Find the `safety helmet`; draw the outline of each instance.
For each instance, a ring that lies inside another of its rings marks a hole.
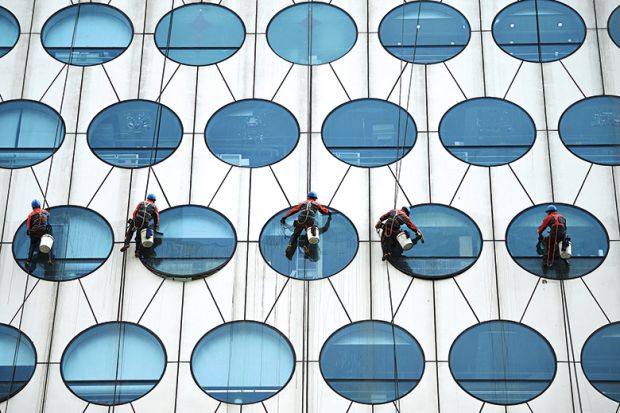
[[[156,197],[153,193],[149,193],[151,194],[148,194],[147,199],[152,201],[154,202],[156,201]]]
[[[555,212],[557,212],[557,207],[554,205],[549,205],[545,210],[546,213]]]
[[[307,194],[307,198],[315,199],[315,201],[318,197],[316,193],[317,192],[311,191]]]
[[[410,216],[410,211],[408,207],[404,206],[400,208],[402,209],[401,210],[408,216]]]
[[[31,206],[34,210],[36,208],[40,208],[41,206],[41,204],[39,200],[35,199],[31,201]]]

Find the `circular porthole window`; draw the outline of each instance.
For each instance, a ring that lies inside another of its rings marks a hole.
[[[215,4],[199,2],[201,3],[188,4],[172,10],[161,19],[155,30],[154,40],[160,52],[169,59],[181,64],[195,66],[203,66],[215,64],[227,59],[236,53],[241,47],[244,42],[246,33],[244,24],[237,14],[225,7]]]
[[[130,100],[113,104],[103,110],[94,118],[89,127],[87,135],[89,147],[98,158],[111,165],[123,168],[140,168],[154,165],[168,158],[178,147],[184,134],[181,122],[177,115],[169,108],[159,103],[145,100]]]
[[[19,38],[20,30],[19,23],[13,14],[8,10],[0,6],[0,58],[7,54],[16,44]]]
[[[166,367],[167,359],[163,344],[155,334],[141,325],[125,322],[110,322],[96,325],[82,332],[71,341],[64,351],[60,364],[61,375],[68,389],[81,399],[97,405],[114,406],[132,402],[144,396],[156,386],[163,376]]]
[[[452,375],[459,386],[470,395],[484,402],[499,405],[514,405],[528,402],[541,394],[551,385],[556,373],[556,356],[549,342],[539,333],[526,325],[510,321],[493,320],[474,325],[459,335],[452,345],[449,355],[449,365]]]
[[[48,229],[54,239],[51,255],[41,253],[36,243],[32,244],[31,239],[27,234],[26,221],[19,227],[13,239],[13,252],[15,260],[22,269],[32,275],[43,280],[54,281],[66,281],[81,278],[97,270],[107,260],[111,253],[113,244],[113,232],[111,226],[101,215],[94,211],[83,207],[75,206],[56,206],[48,209],[49,213]],[[31,247],[33,252],[31,262],[27,264]]]
[[[31,340],[23,333],[19,330],[9,325],[4,324],[0,324],[0,403],[4,402],[22,390],[28,383],[34,374],[36,367],[37,357],[35,348]]]
[[[608,23],[608,31],[611,38],[616,45],[616,46],[620,47],[620,7],[617,7],[610,16]]]
[[[33,166],[49,158],[62,145],[65,135],[65,124],[60,114],[50,107],[39,102],[28,100],[12,100],[0,103],[0,148],[0,168],[15,169]]]
[[[218,326],[203,336],[194,349],[191,358],[191,371],[197,385],[207,394],[214,399],[224,403],[242,405],[261,402],[272,397],[283,389],[291,379],[295,368],[295,353],[289,340],[279,331],[268,325],[252,321],[235,321]]]
[[[317,65],[326,64],[338,60],[349,52],[353,47],[357,39],[357,27],[350,15],[342,9],[331,4],[320,2],[305,2],[292,5],[280,11],[270,22],[267,28],[267,40],[273,51],[282,58],[290,62],[305,65]]]
[[[46,51],[55,59],[63,63],[78,66],[90,66],[106,63],[121,55],[129,46],[133,38],[133,27],[129,18],[120,10],[107,4],[93,3],[79,3],[60,10],[47,20],[42,30],[41,41]]]
[[[320,369],[325,381],[335,392],[351,401],[364,404],[381,404],[398,400],[413,390],[421,380],[425,366],[424,354],[419,344],[413,336],[401,327],[387,322],[367,320],[349,324],[333,333],[324,344],[319,357]]]
[[[584,21],[578,13],[566,4],[553,0],[523,0],[512,3],[505,8],[494,18],[492,31],[496,44],[506,53],[518,59],[530,62],[550,62],[563,59],[574,53],[584,42],[586,35],[586,27]]]
[[[298,121],[286,108],[270,101],[259,99],[248,99],[234,102],[218,110],[210,119],[205,130],[205,137],[208,148],[217,158],[231,165],[251,168],[267,166],[278,162],[290,154],[295,148],[298,142],[300,133]]]
[[[398,6],[390,11],[382,20],[379,29],[379,38],[383,46],[390,54],[403,61],[420,64],[430,64],[444,62],[456,56],[466,47],[469,42],[471,34],[470,26],[466,18],[454,7],[436,1],[415,1]]]
[[[583,348],[581,356],[581,364],[585,375],[589,382],[601,393],[615,402],[620,402],[620,323],[616,322],[602,327],[593,333],[587,340]]]

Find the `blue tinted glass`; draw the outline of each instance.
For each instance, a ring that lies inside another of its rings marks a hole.
[[[133,27],[128,17],[118,9],[104,4],[82,3],[65,8],[53,15],[44,25],[41,37],[43,45],[50,55],[61,62],[79,66],[86,66],[95,65],[107,62],[117,57],[127,49],[133,38]]]
[[[159,163],[171,155],[179,145],[183,134],[181,122],[174,112],[165,106],[155,102],[143,100],[131,100],[117,103],[105,109],[97,115],[91,123],[88,132],[88,144],[95,155],[108,164],[125,168],[137,168],[150,166]]]
[[[163,375],[166,365],[166,355],[162,342],[151,332],[140,325],[123,322],[112,322],[97,325],[82,332],[70,342],[63,354],[60,367],[63,379],[70,390],[78,397],[90,403],[107,406],[125,404],[136,400],[148,393],[157,385]]]
[[[425,243],[418,242],[412,249],[403,252],[402,256],[392,256],[390,262],[401,271],[409,275],[422,278],[438,279],[454,276],[470,268],[476,261],[480,255],[482,247],[482,239],[480,231],[474,221],[461,211],[448,206],[437,204],[423,204],[411,208],[411,218],[414,223],[424,233]],[[407,229],[403,224],[402,230]]]
[[[445,61],[452,58],[461,52],[468,44],[470,37],[470,26],[466,18],[456,9],[448,5],[430,1],[418,1],[405,4],[392,9],[384,18],[380,24],[379,33],[381,43],[390,54],[404,61],[421,64],[431,64]]]
[[[291,6],[279,12],[270,22],[267,31],[268,42],[273,51],[282,58],[290,62],[306,65],[317,65],[329,63],[339,59],[351,50],[357,39],[357,28],[352,18],[343,10],[330,4],[305,2]]]
[[[76,279],[88,275],[100,267],[107,259],[111,253],[113,240],[112,228],[102,216],[91,210],[82,207],[72,206],[61,206],[49,208],[49,223],[54,241],[52,249],[53,264],[48,264],[48,255],[41,253],[36,247],[32,263],[28,268],[25,264],[29,251],[30,237],[26,235],[26,225],[25,221],[18,229],[13,240],[13,252],[16,260],[22,269],[35,277],[51,281],[63,281]]]
[[[523,0],[511,4],[502,10],[496,17],[493,24],[493,35],[498,46],[507,53],[519,59],[532,62],[549,62],[563,59],[576,51],[584,41],[586,34],[586,28],[584,22],[577,12],[565,4],[552,0]]]
[[[188,279],[207,276],[216,272],[226,265],[231,258],[236,248],[236,233],[231,223],[222,215],[214,210],[205,207],[189,205],[166,209],[160,213],[161,223],[159,229],[160,234],[155,234],[155,245],[143,253],[142,261],[148,268],[156,273],[173,278]]]
[[[572,257],[569,261],[569,265],[559,258],[559,249],[555,249],[556,254],[550,267],[546,265],[547,257],[538,255],[537,248],[538,229],[546,215],[545,211],[547,204],[529,208],[517,215],[510,224],[507,230],[506,238],[508,251],[513,258],[522,268],[535,275],[553,279],[560,279],[580,277],[589,273],[595,269],[604,261],[609,249],[609,239],[605,229],[598,219],[586,211],[573,206],[562,204],[557,204],[558,212],[566,218],[567,236],[571,239],[572,247]],[[546,229],[544,235],[549,236],[549,229]]]
[[[560,137],[568,149],[577,156],[583,159],[594,163],[606,165],[620,165],[620,97],[614,96],[596,96],[581,100],[567,109],[560,119],[559,128]]]
[[[203,391],[216,400],[231,404],[248,404],[260,402],[273,396],[286,386],[293,374],[295,366],[295,355],[291,344],[279,331],[267,325],[249,321],[239,321],[222,325],[207,333],[196,345],[191,358],[191,367],[194,380]]]
[[[381,404],[399,399],[414,389],[423,375],[425,359],[421,347],[413,336],[399,326],[381,321],[363,321],[348,325],[334,333],[325,343],[320,354],[320,367],[323,377],[331,388],[343,397],[355,402],[367,404]]]
[[[199,66],[215,64],[228,58],[237,52],[241,47],[245,39],[245,28],[243,22],[233,11],[219,5],[203,3],[197,3],[176,8],[164,16],[157,25],[154,39],[161,53],[172,60],[181,64]]]
[[[1,7],[0,8],[0,57],[1,57],[8,53],[15,45],[19,37],[20,28],[17,20],[9,11]]]
[[[38,102],[26,100],[16,100],[0,103],[0,168],[21,168],[31,166],[43,161],[52,155],[63,143],[65,134],[65,126],[64,122],[58,113],[48,106]]]
[[[489,403],[501,405],[511,405],[524,403],[540,395],[549,387],[555,376],[556,366],[556,358],[553,350],[547,341],[536,331],[525,325],[506,321],[490,321],[476,325],[465,331],[456,339],[452,346],[449,357],[449,364],[453,376],[462,389],[474,397]]]
[[[274,270],[283,275],[302,280],[314,280],[329,277],[345,269],[356,255],[359,242],[357,231],[351,221],[341,213],[331,208],[331,219],[317,213],[315,218],[319,231],[319,244],[310,244],[305,230],[302,230],[297,242],[294,254],[291,260],[287,259],[285,253],[294,228],[291,224],[297,218],[298,213],[288,218],[286,226],[279,223],[280,219],[287,213],[288,209],[281,211],[269,220],[263,228],[260,237],[260,250],[265,260]]]
[[[588,338],[582,351],[581,359],[581,363],[584,373],[591,384],[600,392],[616,402],[620,402],[620,323],[615,323],[604,327],[598,330]]]
[[[620,7],[617,7],[611,15],[608,21],[608,28],[609,34],[612,39],[617,46],[620,47]]]
[[[299,137],[299,127],[295,118],[286,108],[270,101],[254,99],[235,102],[220,109],[208,122],[205,133],[207,145],[213,154],[228,164],[245,167],[260,167],[273,164],[285,158],[297,145]]]
[[[410,152],[416,141],[417,129],[414,121],[407,111],[391,102],[375,99],[361,99],[343,104],[330,113],[324,122],[322,130],[323,141],[327,149],[340,160],[354,166],[369,167],[374,167],[387,165],[400,159]]]
[[[0,324],[0,402],[7,400],[25,387],[32,377],[34,373],[36,364],[36,352],[33,344],[27,336],[13,327],[5,324]]]
[[[482,166],[494,166],[507,164],[519,158],[529,151],[534,142],[536,134],[536,127],[530,116],[521,108],[517,105],[505,100],[494,98],[476,98],[459,103],[449,110],[441,120],[439,131],[441,141],[448,151],[459,159],[470,164]]]

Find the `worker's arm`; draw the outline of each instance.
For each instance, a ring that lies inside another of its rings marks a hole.
[[[28,215],[27,220],[27,235],[29,235],[29,233],[31,226],[31,219],[33,212],[32,212]]]
[[[157,207],[157,206],[154,205],[154,209],[155,213],[153,218],[154,220],[154,225],[155,229],[157,229],[159,228],[160,220],[159,211]]]
[[[286,215],[282,217],[280,221],[282,222],[286,220],[285,219],[297,212],[302,208],[303,204],[304,203],[301,203],[293,207],[288,211]]]
[[[539,226],[538,230],[538,234],[541,235],[542,235],[542,233],[549,224],[549,222],[551,219],[551,215],[547,215],[544,219],[541,225]]]
[[[141,203],[139,203],[134,210],[133,214],[132,215],[132,219],[136,220],[135,219],[136,215],[141,205]]]
[[[326,215],[330,215],[331,213],[328,209],[319,203],[315,201],[313,201],[313,204],[316,205],[321,213],[321,214]]]
[[[413,223],[409,217],[403,214],[404,224],[405,222],[406,226],[416,233],[420,232],[419,231],[416,225],[414,224]]]

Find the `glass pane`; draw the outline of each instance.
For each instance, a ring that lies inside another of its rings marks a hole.
[[[587,161],[604,165],[620,165],[620,97],[614,96],[594,96],[577,102],[568,108],[561,117],[559,127],[560,137],[567,148],[577,156]]]
[[[492,166],[503,165],[514,161],[529,151],[534,142],[536,135],[536,127],[531,117],[520,107],[512,102],[495,98],[476,98],[459,103],[451,108],[442,118],[439,129],[440,139],[447,150],[459,159],[470,164],[481,166]]]
[[[586,32],[585,25],[580,15],[568,6],[559,2],[548,0],[537,0],[537,7],[538,25],[540,34],[541,52],[541,61],[548,62],[559,60],[564,58],[570,55],[578,49],[585,40]]]
[[[0,103],[0,156],[0,168],[14,169],[32,166],[47,159],[62,145],[65,135],[65,124],[60,115],[52,108],[39,102],[27,100],[14,100]]]
[[[61,62],[79,66],[86,66],[95,65],[107,62],[117,57],[127,49],[133,38],[133,27],[128,17],[118,9],[104,4],[85,3],[66,7],[55,14],[44,24],[41,37],[43,45],[50,55]]]
[[[442,62],[451,59],[462,51],[468,44],[470,37],[470,27],[466,18],[457,10],[450,6],[436,2],[424,1],[408,3],[393,9],[385,16],[380,25],[379,31],[380,41],[389,53],[402,60],[420,64],[429,64]]]
[[[322,375],[330,387],[340,395],[352,401],[367,404],[381,404],[399,399],[413,390],[421,379],[424,369],[424,355],[420,346],[413,336],[399,326],[381,321],[362,321],[345,326],[333,334],[325,343],[320,354],[320,366]]]
[[[159,229],[160,233],[155,235],[155,242],[152,248],[143,250],[142,263],[154,272],[169,277],[184,279],[191,279],[210,275],[218,271],[225,266],[232,257],[236,248],[236,233],[230,221],[217,211],[201,206],[187,205],[167,209],[161,212],[160,217],[161,223]]]
[[[61,361],[61,373],[66,385],[78,397],[90,403],[107,406],[125,404],[136,400],[145,395],[155,387],[163,375],[166,365],[166,355],[162,342],[151,332],[140,325],[123,322],[111,322],[94,326],[82,332],[70,342],[63,354]]]
[[[53,265],[48,264],[48,255],[42,253],[36,247],[31,266],[25,267],[31,241],[26,232],[26,221],[21,225],[14,236],[13,245],[14,257],[21,268],[28,273],[44,280],[55,281],[62,281],[71,280],[83,277],[95,271],[105,262],[111,253],[113,242],[113,236],[112,229],[106,220],[96,212],[82,207],[72,206],[49,207],[49,223],[54,240],[52,250]]]
[[[20,28],[17,20],[10,11],[0,6],[0,57],[1,57],[8,53],[15,45],[19,37]]]
[[[245,39],[245,27],[239,16],[229,9],[215,4],[200,3],[187,5],[176,8],[165,15],[158,24],[155,31],[155,42],[161,53],[170,59],[181,64],[199,66],[210,65],[223,61],[237,52],[241,47]]]
[[[417,129],[414,121],[410,114],[401,107],[390,102],[376,99],[361,99],[343,104],[332,111],[325,120],[322,130],[323,141],[326,147],[335,157],[353,166],[368,167],[374,167],[387,165],[397,161],[409,153],[416,142]]]
[[[390,262],[399,270],[409,275],[422,278],[437,279],[445,278],[457,275],[468,269],[477,261],[482,249],[482,237],[479,229],[473,220],[462,212],[454,208],[439,204],[423,204],[410,208],[412,221],[424,233],[425,243],[418,242],[411,250],[402,252],[401,256],[393,253]],[[403,225],[402,230],[406,230],[406,226]]]
[[[547,204],[529,208],[517,215],[510,224],[507,230],[507,247],[510,254],[521,267],[532,274],[553,279],[561,279],[581,277],[593,271],[604,261],[609,249],[609,240],[607,232],[598,219],[583,209],[565,204],[557,204],[558,212],[566,218],[567,236],[571,239],[572,249],[572,258],[567,263],[559,258],[559,249],[555,250],[556,255],[551,255],[549,263],[546,255],[541,256],[537,252],[538,235],[537,230],[546,215],[545,211]],[[549,229],[545,229],[545,236],[549,235]]]
[[[267,29],[268,43],[275,53],[289,62],[307,65],[317,65],[329,63],[339,59],[350,51],[357,39],[357,28],[352,18],[343,10],[335,6],[324,3],[306,3],[297,4],[286,8],[279,12],[271,21]]]
[[[271,326],[251,321],[239,321],[222,325],[207,333],[196,345],[191,358],[191,367],[194,378],[199,387],[210,396],[219,401],[232,404],[247,404],[261,402],[273,396],[286,386],[293,374],[295,366],[295,356],[292,346],[286,337]]]
[[[207,146],[216,157],[229,164],[244,167],[260,167],[274,164],[285,158],[297,145],[300,131],[298,123],[294,116],[283,106],[269,101],[256,99],[250,99],[235,102],[220,109],[212,116],[207,125],[205,133]]]
[[[589,337],[584,346],[581,357],[581,362],[584,373],[591,384],[600,392],[616,402],[620,402],[620,323],[613,323],[598,330]]]
[[[29,338],[20,331],[9,325],[0,324],[0,402],[7,400],[24,388],[33,376],[36,366],[36,351],[33,344]]]
[[[165,106],[155,102],[144,100],[131,100],[117,103],[103,110],[93,119],[88,130],[88,144],[95,155],[108,164],[125,168],[137,168],[151,166],[162,161],[172,154],[180,144],[183,133],[181,122],[175,113]]]
[[[331,276],[341,271],[349,265],[357,253],[359,242],[357,231],[351,221],[340,212],[330,208],[332,220],[317,213],[315,217],[316,224],[319,229],[319,243],[312,244],[308,241],[306,230],[302,230],[297,242],[294,254],[290,260],[286,257],[285,253],[294,228],[291,224],[298,215],[289,216],[286,226],[280,223],[280,219],[287,213],[288,209],[281,211],[269,220],[263,228],[260,237],[260,250],[267,264],[280,274],[301,280],[316,280]]]
[[[611,15],[608,21],[608,31],[610,36],[616,45],[616,46],[620,47],[620,7],[617,7]]]
[[[538,396],[548,388],[555,377],[556,367],[556,359],[554,351],[544,337],[528,326],[510,321],[488,321],[474,326],[466,330],[455,340],[450,351],[449,363],[452,374],[461,388],[474,397],[489,403],[501,405],[511,405],[524,403]]]

